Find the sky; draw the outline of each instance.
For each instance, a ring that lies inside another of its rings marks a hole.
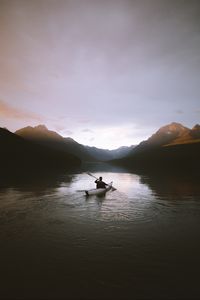
[[[123,145],[134,145],[149,137],[162,126],[176,121],[190,128],[200,122],[200,5],[199,0],[76,0],[0,0],[0,127],[5,127],[13,132],[21,127],[43,124],[65,137],[70,137],[83,144],[102,148],[113,149]]]

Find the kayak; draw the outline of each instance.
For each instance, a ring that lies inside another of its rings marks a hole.
[[[107,191],[109,191],[112,187],[113,182],[110,182],[106,188],[102,188],[96,189],[85,190],[85,192],[86,196],[95,195],[102,196],[100,195],[105,195]]]

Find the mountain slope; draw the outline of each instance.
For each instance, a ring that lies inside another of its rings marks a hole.
[[[128,156],[119,160],[112,161],[115,163],[120,164],[137,169],[143,169],[147,170],[158,169],[163,169],[163,170],[172,168],[189,169],[195,169],[200,166],[199,157],[200,150],[199,129],[199,125],[196,125],[192,130],[178,123],[172,123],[162,127],[154,134],[147,140],[142,142],[131,151]]]
[[[196,124],[190,131],[190,129],[182,133],[181,135],[174,139],[171,143],[167,144],[167,145],[184,144],[189,143],[193,143],[200,142],[200,125],[198,124]]]
[[[131,146],[129,147],[123,146],[119,148],[112,150],[96,148],[96,147],[85,146],[87,150],[92,156],[98,160],[103,161],[109,161],[109,160],[121,158],[127,156],[130,152],[130,151],[134,149],[135,146]]]
[[[169,144],[173,143],[174,141],[184,135],[187,135],[189,132],[191,130],[178,123],[173,122],[173,123],[163,126],[150,137],[146,140],[141,142],[132,152],[133,153],[136,151],[145,151],[154,148],[160,147]]]
[[[117,149],[113,150],[101,149],[94,147],[85,146],[77,142],[69,137],[63,137],[57,133],[53,131],[47,129],[46,125],[39,125],[35,127],[28,126],[17,131],[14,133],[26,139],[37,143],[43,145],[47,146],[53,149],[61,150],[75,155],[84,161],[107,161],[113,159],[120,158],[126,156],[135,146],[125,147],[121,147]]]
[[[78,143],[72,139],[70,138],[63,138],[62,136],[55,132],[47,129],[45,125],[39,125],[35,127],[33,127],[29,126],[16,131],[15,134],[16,134],[30,141],[32,141],[38,144],[47,146],[53,149],[59,150],[75,155],[80,159],[86,161],[94,161],[95,159],[88,153],[87,149],[84,148],[84,146]]]
[[[0,145],[1,143],[0,152],[0,161],[1,169],[18,169],[20,170],[24,168],[26,169],[33,168],[65,168],[80,165],[81,161],[75,156],[64,152],[59,150],[51,149],[49,147],[36,144],[36,143],[29,141],[12,133],[6,129],[0,128]]]
[[[16,131],[15,134],[16,134],[25,138],[37,141],[41,140],[42,141],[49,141],[54,140],[61,141],[62,139],[62,137],[57,133],[53,131],[46,129],[48,128],[44,125],[40,125],[33,127],[29,126],[22,128]]]

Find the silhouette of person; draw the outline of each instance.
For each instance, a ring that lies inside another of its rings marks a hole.
[[[106,183],[102,181],[102,177],[99,177],[99,179],[95,180],[96,186],[97,189],[102,188],[106,188],[107,184]]]

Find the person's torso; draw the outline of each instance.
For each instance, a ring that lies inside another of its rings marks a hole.
[[[98,183],[97,181],[97,188],[105,188],[106,186],[106,185],[103,181],[99,181]]]

